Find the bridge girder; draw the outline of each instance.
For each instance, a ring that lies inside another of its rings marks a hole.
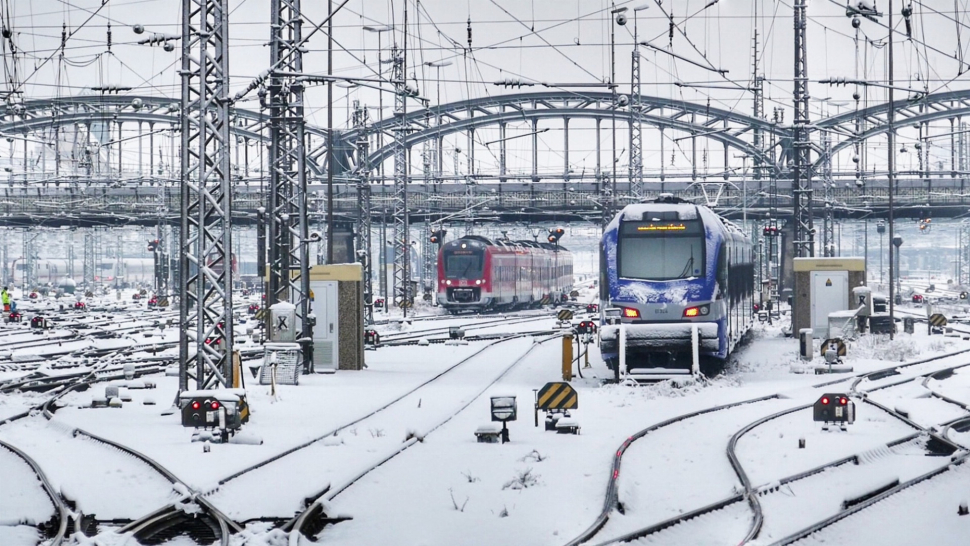
[[[859,142],[884,135],[888,132],[887,115],[890,109],[889,103],[881,103],[861,110],[848,112],[820,120],[812,125],[815,131],[825,130],[838,137],[827,157],[822,153],[813,164],[813,170],[819,170],[827,158],[833,157],[841,151]],[[894,124],[897,130],[901,127],[911,126],[970,115],[970,89],[926,95],[916,100],[905,99],[893,101],[895,113]],[[857,132],[856,123],[859,119],[867,121],[868,128],[861,133]]]
[[[408,123],[417,130],[408,135],[408,147],[442,135],[510,122],[561,118],[612,119],[609,92],[587,92],[551,91],[493,96],[447,104],[407,113]],[[30,134],[54,127],[111,122],[156,124],[178,128],[180,124],[180,99],[127,95],[82,95],[62,98],[28,100],[16,105],[0,104],[0,134],[8,136]],[[652,126],[674,129],[719,141],[754,157],[763,157],[765,166],[781,179],[788,176],[785,148],[791,143],[791,128],[735,112],[690,102],[643,96],[642,120]],[[810,125],[810,133],[826,129],[835,135],[829,155],[820,154],[812,166],[813,171],[819,170],[823,162],[856,143],[885,134],[888,104],[884,103],[819,120]],[[898,127],[908,126],[970,115],[970,89],[928,95],[915,100],[894,101]],[[231,108],[231,134],[236,137],[265,144],[269,142],[269,116],[253,110]],[[325,175],[327,130],[307,124],[307,163],[313,178]],[[334,139],[338,166],[347,164],[360,130],[336,132]],[[780,150],[756,150],[745,136],[753,133],[755,126],[763,131],[766,141],[772,133]],[[366,134],[390,133],[394,120],[389,118],[368,124]],[[371,152],[371,166],[393,154],[391,139],[385,139],[385,147]],[[617,118],[627,123],[636,116],[628,109],[617,109]],[[865,131],[857,134],[856,121],[861,118],[869,125]],[[430,122],[438,117],[442,120],[440,127]],[[724,122],[728,122],[728,130],[722,130]],[[134,107],[135,99],[140,101],[140,107]]]

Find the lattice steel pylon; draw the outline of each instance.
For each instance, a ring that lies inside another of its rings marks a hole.
[[[964,220],[961,224],[959,234],[959,255],[957,280],[958,284],[964,287],[970,287],[970,221]]]
[[[413,296],[410,285],[410,265],[409,222],[407,204],[407,162],[405,140],[407,135],[406,112],[406,101],[408,93],[405,76],[406,55],[404,51],[395,45],[392,49],[392,69],[391,80],[395,88],[395,103],[394,116],[400,121],[395,126],[393,214],[393,237],[394,255],[392,288],[395,303],[405,308],[413,302]]]
[[[94,240],[97,232],[84,232],[83,245],[83,253],[82,272],[84,285],[88,288],[94,285],[95,277],[95,261]]]
[[[353,126],[361,130],[356,142],[357,164],[357,188],[358,206],[357,211],[358,243],[358,251],[363,267],[363,293],[365,304],[365,322],[369,324],[373,323],[373,295],[371,229],[371,207],[370,166],[368,161],[369,147],[368,135],[365,130],[368,120],[368,112],[356,99],[353,104]]]
[[[429,241],[432,229],[430,210],[425,216],[424,227],[421,240],[422,260],[422,272],[421,277],[424,301],[431,301],[436,282],[434,269],[435,259],[434,245]],[[426,203],[430,203],[432,189],[435,184],[434,160],[436,156],[435,149],[436,141],[432,140],[423,152],[424,180],[424,185],[426,197]]]
[[[821,173],[822,177],[824,202],[824,208],[822,242],[823,257],[835,257],[834,234],[834,225],[831,189],[832,185],[831,138],[827,131],[823,131],[820,137],[823,157]]]
[[[179,390],[202,389],[232,387],[232,371],[233,331],[232,327],[231,204],[229,139],[228,0],[182,0],[181,112],[181,218],[179,235],[180,247],[180,360]]]
[[[278,302],[289,302],[296,307],[298,338],[312,339],[312,326],[307,318],[310,314],[309,251],[307,209],[307,173],[305,149],[304,84],[290,76],[302,73],[302,18],[299,0],[271,0],[271,19],[270,65],[274,67],[269,76],[270,139],[269,160],[270,188],[267,214],[269,282],[266,305],[271,306]],[[302,353],[304,373],[312,371],[313,366],[311,346],[305,343]]]
[[[764,108],[763,87],[764,77],[759,74],[758,66],[759,62],[759,55],[757,3],[755,3],[755,14],[753,40],[752,67],[753,118],[764,119]],[[755,126],[753,130],[752,143],[755,149],[760,150],[764,150],[764,134],[761,126]],[[764,163],[760,156],[754,156],[753,177],[756,180],[761,180]]]
[[[633,118],[630,123],[630,142],[629,171],[631,196],[635,201],[639,201],[643,194],[642,136],[642,104],[640,88],[641,79],[640,74],[640,55],[638,45],[635,37],[632,55],[631,72],[632,77],[630,107],[633,113]]]
[[[812,201],[813,193],[812,187],[809,127],[809,96],[808,89],[806,9],[807,0],[795,0],[794,7],[794,85],[793,102],[794,108],[792,154],[794,240],[794,257],[814,257],[814,237]]]

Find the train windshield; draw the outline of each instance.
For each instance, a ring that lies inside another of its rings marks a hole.
[[[445,274],[446,278],[455,279],[480,279],[483,275],[483,255],[479,253],[474,253],[471,251],[464,251],[467,253],[457,253],[462,251],[459,251],[445,255]]]
[[[692,221],[656,222],[623,222],[618,245],[618,260],[619,276],[623,278],[662,281],[682,279],[701,276],[704,270],[705,244],[703,227],[699,220]]]

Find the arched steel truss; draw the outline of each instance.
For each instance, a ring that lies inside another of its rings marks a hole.
[[[181,120],[179,100],[161,97],[112,95],[92,95],[27,101],[15,109],[8,105],[0,105],[0,133],[6,136],[28,134],[54,127],[106,123],[143,123],[160,125],[178,129]],[[231,135],[237,138],[265,144],[269,143],[269,115],[234,107],[230,112],[231,122]],[[312,151],[316,157],[325,157],[327,129],[307,126],[308,151]],[[321,176],[326,172],[323,163],[309,162],[308,166],[314,175]]]
[[[887,102],[863,109],[852,111],[820,120],[814,124],[813,129],[829,131],[833,137],[831,150],[828,155],[820,154],[812,166],[817,172],[828,157],[833,157],[841,151],[863,141],[886,134],[888,130],[887,117],[890,107]],[[954,119],[963,116],[970,116],[970,89],[926,95],[913,99],[897,100],[892,103],[895,114],[894,124],[897,129],[907,126],[915,126],[941,120]],[[865,121],[865,128],[860,130],[859,121]]]
[[[406,123],[415,129],[406,136],[406,146],[410,148],[418,144],[452,134],[489,126],[546,119],[575,119],[580,118],[610,120],[615,116],[616,120],[625,124],[631,123],[637,116],[629,107],[614,107],[612,94],[604,92],[589,92],[552,91],[494,96],[451,103],[408,113]],[[766,165],[774,165],[774,160],[763,150],[758,150],[744,137],[758,127],[766,134],[776,133],[781,141],[787,136],[787,130],[769,122],[739,113],[699,104],[655,97],[641,96],[641,113],[639,117],[642,122],[659,128],[672,129],[714,140],[760,161]],[[376,150],[370,155],[369,164],[376,165],[393,156],[393,148],[389,145]],[[376,132],[389,133],[396,122],[393,118],[373,123],[367,130],[370,135]],[[356,131],[344,134],[348,142],[354,142]]]
[[[608,120],[614,115],[611,93],[551,91],[494,96],[457,102],[407,113],[407,123],[415,129],[407,135],[406,143],[409,147],[447,135],[503,124],[538,120],[582,118]],[[767,169],[781,179],[787,177],[786,148],[791,143],[790,128],[739,113],[690,102],[643,96],[642,122],[659,128],[675,130],[720,142],[753,158],[760,158]],[[52,127],[106,123],[144,123],[178,128],[180,121],[179,102],[173,98],[123,95],[90,95],[28,101],[15,106],[0,103],[0,136],[29,135]],[[827,159],[858,143],[887,133],[886,116],[890,106],[885,103],[819,120],[812,125],[811,132],[823,130],[832,133],[832,145],[828,154],[819,153],[812,167],[817,172]],[[914,100],[894,101],[897,127],[918,125],[970,115],[970,89],[927,95]],[[231,110],[232,134],[238,138],[265,144],[269,142],[269,116],[256,111],[235,108]],[[307,125],[307,165],[314,177],[324,176],[326,169],[326,129]],[[340,172],[353,163],[351,159],[360,128],[335,133],[335,157]],[[375,166],[393,155],[392,139],[386,139],[383,148],[372,147],[369,164]],[[773,134],[778,151],[756,149],[752,144],[754,127],[760,128],[767,141]],[[365,134],[390,133],[396,120],[389,118],[368,125]],[[627,125],[635,117],[628,107],[615,108],[616,119]],[[859,120],[864,120],[864,130],[859,130]]]

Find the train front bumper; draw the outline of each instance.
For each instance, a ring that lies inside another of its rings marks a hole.
[[[626,331],[626,350],[644,353],[657,352],[692,352],[692,326],[696,326],[698,332],[699,352],[703,354],[717,353],[720,345],[718,324],[710,322],[679,322],[669,323],[623,324]],[[604,358],[617,358],[619,353],[619,325],[603,325],[600,332],[601,350]]]

